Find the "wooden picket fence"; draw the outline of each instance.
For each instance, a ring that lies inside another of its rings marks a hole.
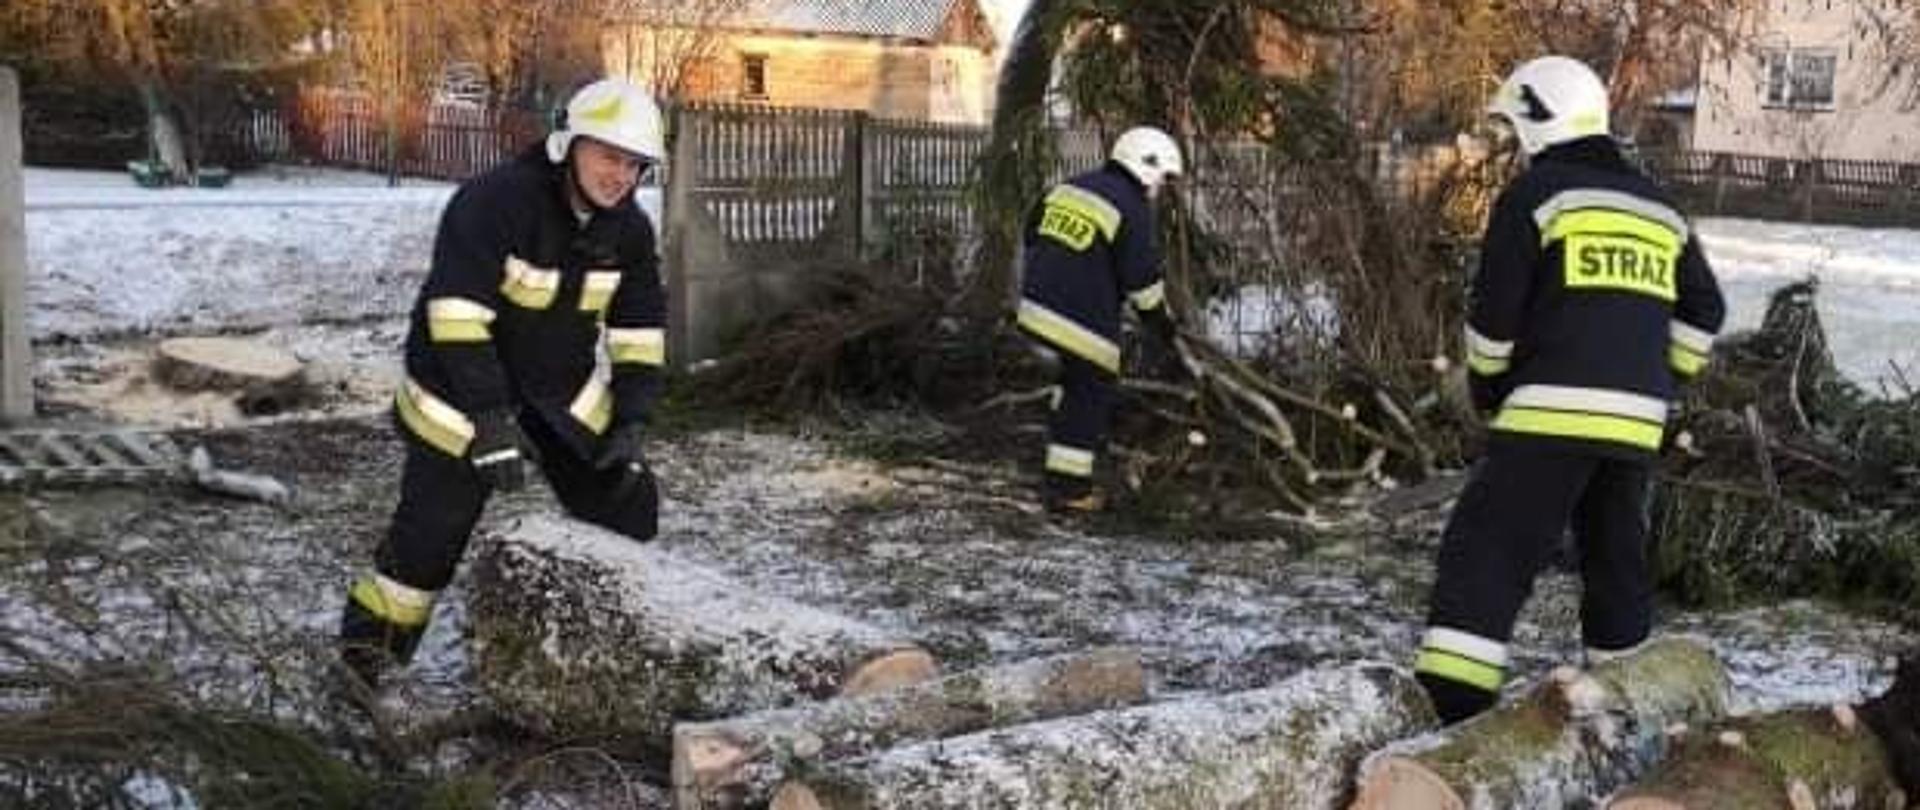
[[[258,109],[232,119],[222,136],[241,150],[241,162],[252,164],[276,161],[297,161],[405,176],[455,180],[468,178],[506,159],[535,140],[546,129],[540,114],[522,110],[491,110],[464,104],[407,105],[387,115],[380,102],[362,94],[310,88],[279,109]]]
[[[1920,164],[1845,160],[1808,160],[1704,151],[1663,150],[1646,152],[1640,157],[1647,170],[1676,193],[1694,214],[1869,226],[1920,227]]]

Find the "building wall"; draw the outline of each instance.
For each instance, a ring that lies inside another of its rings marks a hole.
[[[1759,36],[1736,53],[1709,52],[1702,57],[1701,86],[1693,137],[1694,149],[1798,158],[1820,158],[1920,162],[1920,111],[1906,108],[1907,95],[1897,81],[1891,91],[1879,89],[1889,72],[1881,45],[1867,21],[1868,9],[1877,6],[1902,15],[1885,0],[1769,0]],[[1770,49],[1810,49],[1835,55],[1834,101],[1830,109],[1788,109],[1767,103],[1768,77],[1763,53]],[[1897,77],[1911,87],[1912,76]]]
[[[705,54],[689,72],[688,100],[863,111],[880,117],[960,123],[984,123],[990,114],[995,73],[990,54],[972,46],[927,45],[846,37],[760,34],[726,34],[702,49]],[[611,69],[643,78],[653,72],[646,53],[630,53],[629,44],[646,38],[614,36],[607,39],[607,57]],[[765,66],[765,95],[748,94],[747,67],[750,58],[759,58]]]

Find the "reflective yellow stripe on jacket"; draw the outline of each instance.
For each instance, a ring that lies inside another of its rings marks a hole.
[[[491,308],[469,299],[456,297],[433,298],[427,302],[428,330],[430,339],[434,344],[487,342],[491,339],[490,324],[495,320],[496,314]]]
[[[1656,452],[1661,444],[1668,403],[1655,397],[1611,389],[1549,385],[1522,385],[1509,394],[1490,427],[1495,431],[1601,441],[1627,445]]]
[[[1555,195],[1533,212],[1544,245],[1562,242],[1564,282],[1567,289],[1627,292],[1671,302],[1677,299],[1680,254],[1688,239],[1689,229],[1681,215],[1663,204],[1623,192],[1598,189],[1572,189]]]
[[[1152,284],[1135,291],[1129,294],[1129,299],[1135,309],[1141,312],[1147,312],[1162,306],[1165,300],[1165,286],[1163,281],[1157,281]]]
[[[1083,252],[1092,246],[1096,237],[1102,237],[1111,242],[1116,238],[1122,223],[1122,214],[1113,204],[1095,193],[1069,184],[1062,184],[1053,188],[1045,198],[1038,233],[1055,240],[1077,252]]]
[[[613,399],[610,387],[604,379],[597,374],[590,377],[577,394],[569,406],[569,413],[583,425],[595,434],[604,433],[611,422],[613,409]]]
[[[1120,351],[1117,344],[1096,332],[1030,299],[1023,299],[1016,318],[1020,326],[1061,349],[1069,352],[1111,373],[1118,373],[1120,368]]]
[[[580,305],[581,311],[600,312],[607,307],[620,284],[622,276],[620,270],[612,271],[588,271],[584,277]]]
[[[1485,337],[1470,325],[1465,330],[1467,359],[1470,370],[1482,376],[1496,376],[1509,370],[1515,345],[1514,341],[1498,341]]]
[[[516,256],[509,256],[505,262],[501,292],[507,299],[522,307],[539,310],[543,310],[551,306],[558,293],[561,282],[561,273],[557,270],[536,267]]]
[[[1671,324],[1671,343],[1669,353],[1670,367],[1681,377],[1694,377],[1708,364],[1712,345],[1715,336],[1711,333],[1698,329],[1675,319]]]
[[[607,332],[608,349],[611,361],[616,364],[629,363],[656,366],[665,365],[666,343],[665,329],[656,328],[610,328]]]
[[[396,406],[402,423],[416,436],[430,445],[452,456],[464,457],[474,435],[474,426],[466,415],[409,378],[404,380],[396,396]]]

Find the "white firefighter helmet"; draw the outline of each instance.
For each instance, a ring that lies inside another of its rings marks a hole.
[[[564,162],[575,137],[589,137],[650,161],[662,161],[665,152],[663,119],[657,104],[646,90],[627,79],[615,77],[593,82],[575,93],[567,104],[565,119],[561,127],[549,134],[546,143],[547,157],[556,164]]]
[[[1505,119],[1512,127],[1525,153],[1531,156],[1555,145],[1591,136],[1609,134],[1609,101],[1607,87],[1587,65],[1562,55],[1536,58],[1520,66],[1505,81],[1488,107],[1487,114]]]
[[[1125,132],[1115,141],[1110,158],[1121,165],[1150,191],[1159,189],[1168,177],[1182,175],[1185,169],[1178,143],[1164,131],[1151,127],[1136,127]]]

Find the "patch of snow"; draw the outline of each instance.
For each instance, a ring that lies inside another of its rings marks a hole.
[[[34,339],[77,338],[156,330],[218,330],[399,315],[406,312],[428,265],[437,218],[453,188],[445,184],[395,188],[340,184],[340,175],[327,175],[309,182],[277,183],[243,174],[232,188],[144,190],[110,173],[29,170],[26,213],[31,334]]]
[[[1272,351],[1281,345],[1305,342],[1322,347],[1331,346],[1338,338],[1340,330],[1338,311],[1329,293],[1319,290],[1309,290],[1303,294],[1267,285],[1251,284],[1242,287],[1231,294],[1214,298],[1206,304],[1206,328],[1209,339],[1227,351],[1241,357],[1255,357]]]
[[[1836,363],[1846,376],[1873,391],[1894,377],[1894,369],[1920,369],[1920,231],[1789,224],[1727,219],[1704,219],[1696,223],[1700,237],[1729,301],[1729,318],[1724,332],[1759,327],[1770,292],[1785,284],[1814,276],[1821,284],[1818,305]]]

